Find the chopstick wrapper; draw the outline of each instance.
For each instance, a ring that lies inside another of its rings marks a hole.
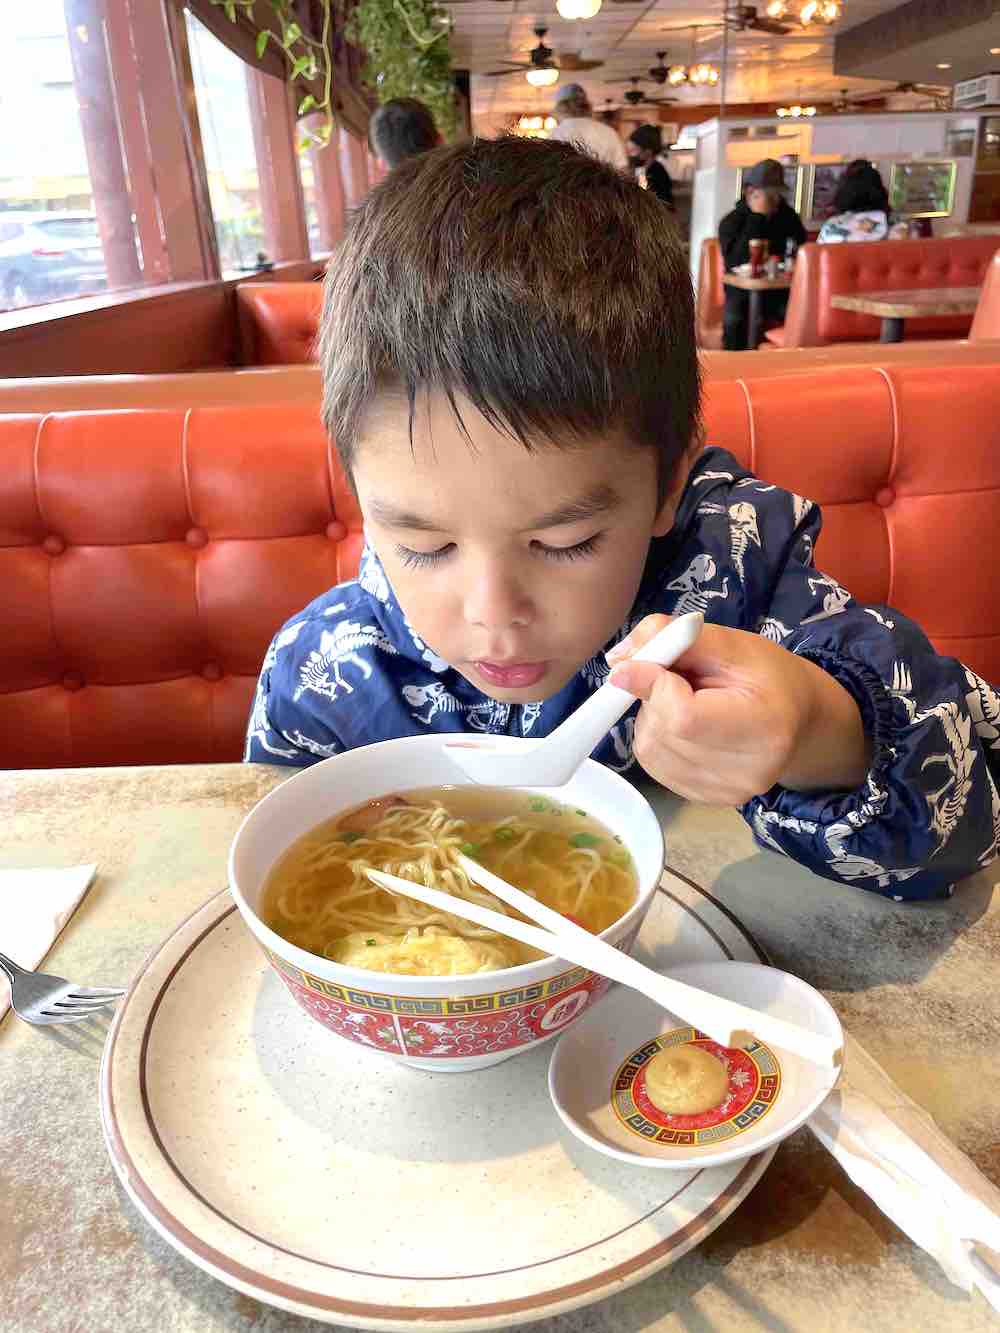
[[[948,1278],[968,1293],[977,1286],[993,1308],[1000,1313],[1000,1192],[940,1130],[931,1116],[904,1093],[858,1042],[846,1034],[842,1080],[807,1123],[852,1179],[902,1231],[937,1260]]]
[[[85,894],[95,875],[96,864],[64,868],[0,869],[0,951],[27,970],[37,968]],[[10,989],[6,976],[0,971],[0,1020],[5,1016],[10,1004]]]

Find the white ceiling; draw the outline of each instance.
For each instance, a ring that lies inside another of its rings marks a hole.
[[[557,15],[554,0],[471,0],[446,5],[455,21],[451,44],[454,65],[471,70],[473,123],[478,133],[495,133],[520,112],[542,113],[551,107],[556,89],[533,89],[520,71],[502,78],[482,78],[484,71],[502,66],[504,61],[523,61],[537,41],[532,29],[539,23],[548,26],[546,42],[557,54],[568,51],[606,62],[587,74],[563,73],[559,82],[582,82],[597,109],[610,97],[620,98],[624,80],[656,64],[656,51],[667,49],[667,63],[689,63],[692,43],[690,25],[718,23],[727,5],[726,0],[703,0],[701,4],[680,0],[638,0],[637,4],[606,0],[595,19],[568,23]],[[898,6],[907,0],[846,0],[844,17],[837,26],[795,30],[786,38],[748,31],[730,33],[726,102],[831,99],[844,87],[853,91],[877,88],[881,84],[832,74],[832,53],[834,34]],[[677,96],[679,103],[706,105],[706,119],[720,90],[667,89],[648,83],[641,85],[648,94]],[[719,29],[697,33],[697,57],[721,62],[722,38]],[[766,0],[758,0],[761,14]]]

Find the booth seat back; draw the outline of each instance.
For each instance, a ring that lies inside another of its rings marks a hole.
[[[942,239],[908,240],[845,244],[806,244],[799,253],[783,329],[768,335],[770,340],[786,347],[879,339],[882,324],[878,318],[833,308],[832,296],[891,290],[979,286],[1000,243],[1000,235],[987,235]],[[971,316],[906,320],[907,338],[960,338],[969,334]]]
[[[239,759],[254,682],[269,640],[279,625],[323,590],[354,575],[363,541],[359,511],[320,426],[314,405],[293,405],[0,416],[0,575],[5,626],[0,645],[0,767],[206,762]]]
[[[969,336],[970,342],[987,342],[1000,339],[1000,252],[997,252],[989,264]],[[1000,348],[995,348],[995,353],[1000,360]]]
[[[316,344],[322,307],[323,283],[316,282],[244,282],[235,287],[244,363],[255,366],[305,364],[316,360]]]
[[[724,270],[719,242],[716,237],[707,237],[702,242],[699,260],[699,275],[696,302],[696,335],[698,346],[703,349],[721,349],[723,336],[723,317],[725,298],[725,291],[723,282]]]
[[[78,376],[42,376],[31,378],[0,378],[0,414],[23,412],[63,412],[73,410],[209,406],[287,403],[299,400],[310,404],[318,416],[322,391],[318,364],[166,373]]]
[[[0,577],[5,615],[0,648],[0,767],[192,762],[239,759],[256,676],[268,643],[278,626],[327,587],[354,575],[362,542],[360,514],[310,405],[0,414]],[[708,440],[727,447],[763,478],[821,502],[826,516],[817,562],[863,599],[892,604],[922,623],[940,650],[960,657],[993,682],[1000,680],[1000,597],[993,538],[1000,524],[1000,366],[844,370],[795,377],[709,383],[705,397]]]

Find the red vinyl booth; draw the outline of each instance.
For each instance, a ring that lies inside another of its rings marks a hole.
[[[765,334],[768,342],[785,348],[879,339],[881,329],[880,319],[834,308],[830,299],[836,295],[859,295],[875,291],[981,286],[1000,241],[1000,235],[951,238],[840,244],[808,244],[799,251],[784,325]],[[969,315],[906,320],[906,338],[965,338],[973,321]]]
[[[242,282],[235,288],[244,364],[255,366],[302,364],[316,361],[316,345],[322,308],[323,284],[319,282]]]
[[[5,631],[0,647],[0,767],[34,767],[238,760],[259,662],[276,627],[325,588],[354,574],[362,542],[359,511],[318,422],[315,404],[0,413],[0,586],[4,587]],[[817,563],[865,600],[887,601],[921,622],[940,650],[960,657],[993,682],[1000,680],[1000,593],[992,536],[1000,525],[1000,365],[842,369],[812,375],[707,384],[707,439],[728,448],[766,479],[821,502],[826,520]]]

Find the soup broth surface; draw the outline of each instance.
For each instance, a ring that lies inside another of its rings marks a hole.
[[[542,956],[528,946],[374,885],[364,876],[367,866],[401,876],[516,917],[517,913],[469,879],[456,861],[460,851],[596,935],[620,918],[635,902],[639,883],[632,860],[618,836],[582,809],[513,789],[472,786],[418,789],[374,801],[325,821],[298,839],[276,862],[265,881],[260,915],[266,925],[297,947],[337,962],[367,970],[438,976],[490,971],[517,965]]]

